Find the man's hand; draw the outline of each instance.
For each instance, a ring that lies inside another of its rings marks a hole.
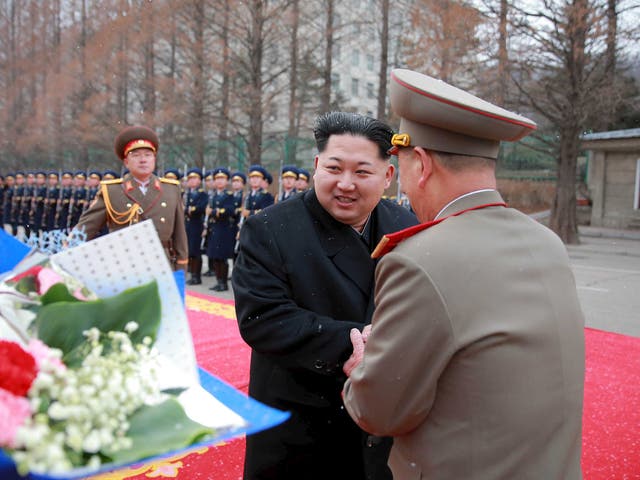
[[[362,360],[364,351],[364,346],[371,329],[369,324],[364,328],[362,333],[357,329],[351,329],[350,333],[350,337],[353,347],[353,352],[343,366],[344,373],[349,377],[352,372]]]

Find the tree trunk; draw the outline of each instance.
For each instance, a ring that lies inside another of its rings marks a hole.
[[[325,63],[323,73],[323,81],[320,99],[320,112],[323,113],[329,111],[331,103],[331,85],[332,67],[334,23],[334,0],[326,0],[327,10],[326,10],[325,45]]]
[[[252,7],[251,12],[252,18],[252,22],[250,34],[250,91],[251,103],[249,113],[248,152],[249,160],[251,164],[261,164],[263,120],[263,111],[262,96],[263,82],[262,75],[263,41],[264,9],[263,0],[252,0]]]
[[[290,59],[289,84],[290,85],[289,98],[288,127],[287,138],[285,142],[285,152],[286,156],[285,160],[287,164],[291,164],[295,162],[296,154],[296,139],[298,135],[298,125],[297,121],[298,105],[299,100],[297,95],[298,75],[298,45],[299,9],[299,0],[293,0],[292,7],[292,18],[291,33],[292,39]]]
[[[496,103],[500,106],[504,106],[506,98],[507,88],[507,71],[508,61],[507,38],[507,22],[508,0],[500,0],[499,25],[498,59],[498,87],[496,95]]]
[[[389,33],[389,0],[382,0],[382,29],[380,41],[380,59],[379,80],[379,84],[377,108],[377,118],[386,122],[387,116],[387,100],[387,81],[388,59]]]
[[[577,158],[579,150],[579,131],[575,127],[561,132],[560,141],[560,156],[558,166],[556,192],[551,212],[550,227],[562,240],[566,244],[578,244],[579,240],[577,224],[576,203],[576,176]]]
[[[205,123],[204,106],[206,102],[205,69],[205,50],[204,45],[205,41],[204,37],[205,9],[204,0],[198,0],[194,5],[194,30],[195,40],[194,42],[195,54],[194,92],[192,110],[193,108],[193,119],[192,126],[194,145],[194,158],[190,160],[198,167],[202,169],[204,162],[204,156],[205,142],[204,135]]]
[[[222,50],[222,66],[223,64],[221,91],[221,112],[219,124],[219,136],[220,142],[219,155],[221,159],[229,159],[228,143],[229,139],[229,130],[228,125],[229,121],[230,101],[230,85],[231,67],[230,56],[229,33],[230,9],[229,0],[224,0],[223,23],[221,32]],[[242,165],[237,167],[241,169]]]

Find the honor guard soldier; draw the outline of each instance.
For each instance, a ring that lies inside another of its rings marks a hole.
[[[163,178],[173,180],[179,181],[182,177],[178,169],[171,168],[164,171]]]
[[[113,180],[119,178],[119,174],[116,172],[112,170],[105,170],[102,175],[102,180]]]
[[[281,192],[278,198],[278,202],[283,201],[288,199],[296,193],[297,193],[296,184],[298,177],[298,171],[296,167],[292,165],[287,165],[282,168],[281,173]]]
[[[73,194],[73,173],[69,171],[63,171],[60,182],[61,184],[57,206],[55,228],[59,230],[66,230],[68,225],[69,216],[71,212],[71,201]]]
[[[16,176],[12,173],[7,173],[4,180],[4,190],[3,195],[0,199],[2,202],[2,216],[0,219],[5,230],[15,236],[17,232],[13,228],[11,221],[12,203],[13,193],[16,181]]]
[[[202,187],[202,171],[197,168],[191,168],[187,174],[187,190],[184,197],[185,201],[185,223],[188,242],[188,269],[192,277],[187,281],[187,285],[199,285],[203,282],[201,281],[202,261],[202,245],[205,214],[209,199],[208,195]]]
[[[303,168],[298,167],[298,178],[296,182],[296,188],[298,192],[305,191],[309,189],[309,180],[311,177],[309,171]]]
[[[0,174],[0,227],[4,229],[3,222],[4,200],[6,188],[4,175]]]
[[[212,198],[215,193],[215,185],[213,173],[213,170],[210,170],[205,173],[204,180],[204,187],[208,197],[207,206],[211,203]],[[208,216],[205,215],[204,228],[205,226],[204,237],[204,241],[202,245],[202,249],[205,254],[208,246],[209,230],[209,225]],[[215,276],[215,273],[213,264],[213,260],[207,257],[207,264],[208,270],[201,275],[207,277],[211,277]]]
[[[212,286],[209,290],[220,291],[228,291],[228,274],[229,270],[228,259],[232,258],[235,244],[235,207],[233,194],[227,188],[230,175],[230,171],[222,166],[213,170],[214,181],[216,189],[209,205],[208,214],[208,236],[206,253],[212,264],[217,281],[216,285]]]
[[[47,176],[47,189],[45,194],[44,205],[41,222],[42,230],[46,231],[50,231],[56,228],[55,224],[57,205],[60,194],[60,188],[58,184],[59,180],[59,176],[58,172],[50,171]]]
[[[102,174],[97,171],[90,171],[87,180],[87,195],[84,210],[87,210],[90,205],[96,197],[99,190],[100,183],[102,179]]]
[[[241,172],[233,172],[231,178],[232,193],[234,198],[234,208],[235,224],[238,226],[242,217],[242,211],[244,196],[244,188],[246,184],[246,175]]]
[[[125,128],[117,135],[114,144],[115,152],[129,172],[121,179],[102,181],[95,201],[81,217],[76,228],[84,230],[89,240],[94,238],[106,224],[110,233],[151,218],[171,266],[175,269],[186,269],[188,262],[188,249],[183,206],[179,183],[175,180],[160,178],[153,174],[156,167],[156,156],[159,146],[159,141],[155,132],[146,126],[130,126]]]
[[[73,228],[78,222],[81,215],[86,209],[88,191],[86,185],[86,181],[87,177],[86,173],[82,171],[75,172],[74,183],[71,206],[71,214],[69,218],[69,228]]]
[[[254,165],[250,167],[248,175],[250,190],[246,196],[244,209],[241,215],[245,218],[254,214],[274,203],[273,196],[263,188],[263,183],[269,174],[261,165]]]
[[[31,232],[31,222],[30,224],[32,202],[35,192],[35,178],[36,180],[35,172],[27,172],[20,207],[20,211],[18,221],[18,225],[23,227],[25,239],[29,237]]]
[[[25,175],[23,171],[17,171],[15,177],[15,181],[11,201],[11,215],[10,222],[12,226],[12,231],[17,232],[13,235],[18,235],[18,230],[21,223],[21,210],[25,187]]]
[[[37,236],[42,231],[44,226],[43,221],[43,215],[47,189],[47,183],[46,185],[47,178],[46,173],[42,171],[38,171],[36,174],[36,181],[30,209],[29,222],[31,225],[32,230]]]

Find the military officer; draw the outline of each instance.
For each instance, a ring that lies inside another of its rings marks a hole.
[[[73,173],[70,171],[63,171],[60,179],[61,185],[57,205],[55,225],[55,229],[62,230],[66,230],[68,227],[70,211],[71,211],[71,201],[73,194]]]
[[[197,285],[201,284],[202,256],[201,246],[202,242],[202,235],[204,227],[204,220],[209,198],[202,186],[202,171],[197,168],[191,168],[187,174],[187,190],[185,193],[185,222],[188,241],[188,247],[189,263],[188,267],[191,277],[187,282],[188,285]]]
[[[153,174],[156,166],[156,156],[159,146],[159,140],[155,132],[146,126],[130,126],[125,128],[117,135],[114,144],[115,152],[129,172],[122,178],[102,182],[94,203],[80,218],[77,228],[83,228],[89,240],[94,238],[103,226],[107,226],[110,233],[147,219],[152,220],[170,263],[174,269],[186,269],[188,262],[188,249],[183,206],[179,182],[175,180],[160,178]]]
[[[281,191],[278,198],[278,202],[283,201],[288,199],[296,193],[297,193],[296,184],[298,177],[298,172],[297,168],[293,165],[284,165],[281,170]]]
[[[229,270],[228,259],[232,258],[235,244],[235,207],[233,194],[227,190],[230,174],[229,170],[223,167],[217,167],[213,172],[216,189],[209,205],[208,214],[208,229],[207,256],[212,262],[217,282],[210,290],[219,291],[228,291],[228,274]]]

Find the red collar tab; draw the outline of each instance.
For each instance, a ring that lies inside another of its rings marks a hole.
[[[125,184],[125,189],[128,193],[129,192],[134,189],[133,185],[131,181],[127,181]]]
[[[389,234],[383,236],[370,256],[374,259],[381,257],[395,248],[399,243],[421,231],[425,230],[440,223],[448,218],[458,216],[462,214],[473,210],[477,210],[490,207],[507,207],[506,202],[498,202],[486,204],[478,205],[435,220],[417,225]]]
[[[154,183],[154,188],[157,190],[161,190],[161,184],[159,180],[157,178]]]

